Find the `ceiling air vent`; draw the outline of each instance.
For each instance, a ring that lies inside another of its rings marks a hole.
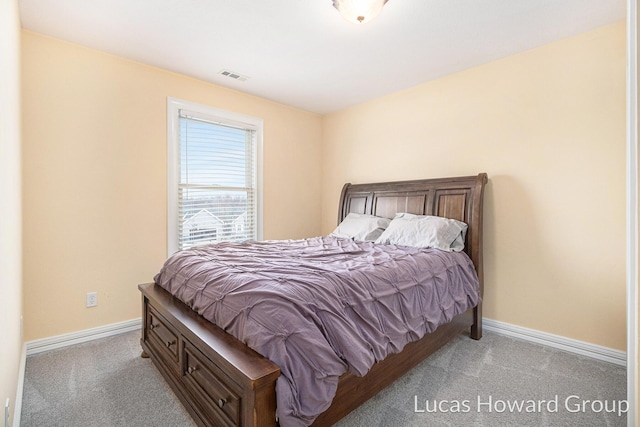
[[[249,77],[227,70],[223,69],[218,73],[220,74],[227,77],[240,81],[246,81]]]

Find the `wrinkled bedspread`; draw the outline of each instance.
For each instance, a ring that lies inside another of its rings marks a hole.
[[[415,341],[479,302],[478,279],[472,263],[467,254],[360,242],[326,236],[302,240],[224,243],[183,250],[170,257],[154,280],[197,312],[278,365],[282,371],[276,385],[278,415],[282,426],[307,426],[329,406],[336,391],[339,376],[348,371],[360,376],[365,374],[375,362],[389,354],[399,352],[408,342]]]

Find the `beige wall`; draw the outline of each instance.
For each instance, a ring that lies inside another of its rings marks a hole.
[[[18,16],[18,5],[16,0],[0,1],[0,329],[4,332],[0,349],[0,385],[1,419],[4,420],[4,410],[6,399],[10,398],[10,423],[13,423],[18,384],[19,369],[23,345],[22,337],[20,333],[22,306],[21,226],[20,119],[20,24]]]
[[[621,22],[431,82],[326,116],[323,122],[323,233],[335,228],[337,201],[342,183],[465,175],[488,172],[489,178],[485,202],[485,317],[617,349],[625,350],[625,24]]]
[[[76,331],[140,317],[140,298],[136,284],[151,281],[166,257],[166,98],[170,96],[264,119],[264,235],[266,239],[301,238],[320,234],[321,202],[317,196],[321,190],[321,116],[310,113],[27,31],[22,31],[24,187],[24,267],[25,339],[30,340]],[[98,307],[85,309],[85,294],[90,291],[98,291]]]

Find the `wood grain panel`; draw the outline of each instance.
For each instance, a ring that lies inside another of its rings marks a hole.
[[[426,193],[420,194],[406,194],[408,193],[394,194],[392,193],[374,197],[373,203],[372,214],[380,217],[393,218],[398,213],[404,212],[416,214],[424,214],[426,205],[427,195]]]
[[[455,191],[448,190],[446,191],[436,191],[435,200],[436,205],[434,211],[438,217],[439,216],[454,219],[468,223],[467,207],[468,191]]]
[[[338,216],[340,219],[338,223],[350,212],[363,214],[369,212],[371,208],[371,199],[373,195],[368,192],[363,192],[359,193],[341,194],[340,208]]]
[[[366,211],[367,197],[351,197],[349,200],[349,212],[365,213]]]

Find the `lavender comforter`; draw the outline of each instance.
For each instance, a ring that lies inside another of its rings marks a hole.
[[[339,376],[347,371],[363,376],[374,363],[389,354],[398,352],[408,343],[418,339],[479,302],[478,279],[471,261],[465,253],[372,244],[331,237],[318,237],[306,240],[228,243],[205,246],[179,252],[170,257],[154,280],[197,312],[278,365],[282,370],[276,386],[278,415],[282,426],[307,426],[329,406],[335,393]]]

